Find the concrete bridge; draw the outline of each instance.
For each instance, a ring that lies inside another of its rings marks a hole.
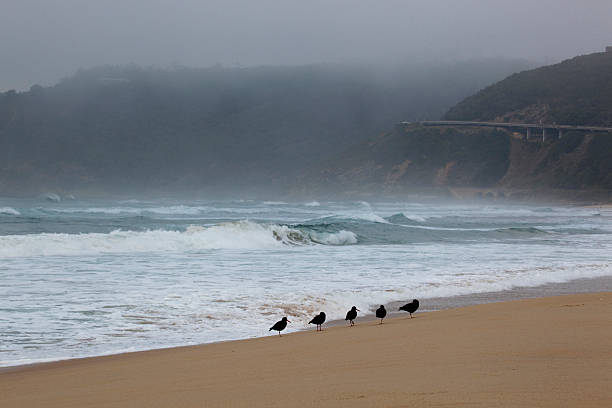
[[[464,127],[485,127],[502,128],[517,131],[524,131],[526,140],[530,139],[532,135],[541,135],[543,142],[549,136],[556,136],[561,139],[564,131],[574,131],[596,133],[612,133],[612,127],[582,126],[547,124],[514,123],[502,122],[490,122],[468,121],[422,121],[413,123],[425,126],[435,126]],[[401,122],[400,125],[406,126],[412,124],[412,122]]]

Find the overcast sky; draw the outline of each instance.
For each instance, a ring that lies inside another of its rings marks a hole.
[[[445,0],[300,0],[0,0],[0,90],[25,89],[35,83],[49,85],[83,67],[105,64],[118,64],[208,66],[216,63],[247,66],[256,65],[367,61],[444,60],[494,57],[525,58],[538,61],[555,61],[575,55],[601,51],[607,45],[612,45],[612,0]]]

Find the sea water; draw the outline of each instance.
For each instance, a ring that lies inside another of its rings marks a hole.
[[[269,327],[284,315],[292,321],[287,331],[304,329],[312,316],[324,310],[330,319],[341,319],[353,304],[368,314],[381,304],[418,298],[426,309],[428,298],[494,291],[585,278],[612,276],[612,209],[485,204],[422,204],[407,202],[329,202],[126,200],[40,199],[0,199],[0,366],[202,343],[267,335]]]

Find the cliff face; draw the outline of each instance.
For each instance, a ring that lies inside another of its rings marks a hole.
[[[544,143],[540,140],[524,141],[521,135],[501,130],[470,130],[451,128],[426,128],[418,126],[412,126],[404,129],[400,128],[354,147],[343,155],[308,173],[301,180],[301,191],[352,195],[357,194],[400,194],[411,192],[434,191],[439,194],[458,188],[469,188],[478,191],[504,191],[509,194],[520,191],[522,195],[534,196],[539,191],[564,190],[583,190],[612,191],[612,135],[567,134],[561,140],[550,139]]]
[[[505,174],[496,184],[502,187],[513,188],[526,188],[524,187],[571,189],[603,189],[612,190],[612,135],[592,135],[570,134],[558,140],[554,140],[547,143],[527,142],[517,139],[512,140],[510,152],[508,159],[509,165]]]
[[[342,155],[305,175],[300,183],[307,190],[344,192],[371,191],[385,193],[390,193],[431,188],[479,186],[485,187],[493,185],[503,178],[508,168],[511,145],[511,137],[506,132],[493,130],[461,131],[454,129],[425,128],[420,126],[412,126],[408,128],[400,128],[354,147]]]

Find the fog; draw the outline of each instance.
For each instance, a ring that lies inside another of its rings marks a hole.
[[[534,61],[550,62],[576,55],[599,51],[612,43],[612,2],[605,0],[578,2],[573,0],[519,1],[464,0],[430,1],[389,0],[385,1],[338,0],[334,1],[246,0],[117,0],[95,1],[71,0],[1,0],[0,14],[0,91],[29,88],[33,84],[49,85],[81,68],[105,64],[130,64],[166,66],[209,66],[215,64],[230,66],[293,65],[327,62],[361,62],[390,64],[409,61],[461,60],[493,57],[522,58]]]

